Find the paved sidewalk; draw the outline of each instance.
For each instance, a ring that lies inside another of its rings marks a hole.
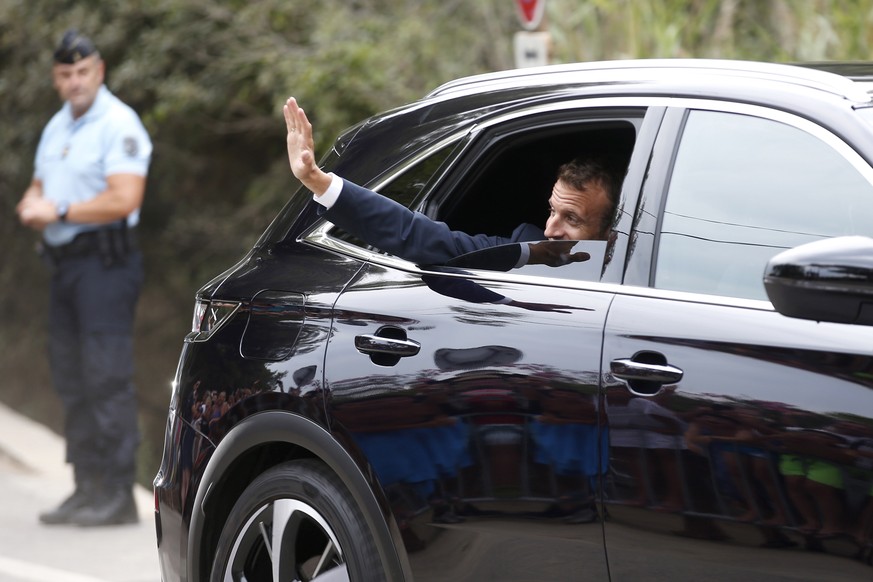
[[[5,405],[0,404],[0,582],[160,582],[160,577],[155,537],[153,500],[151,492],[139,486],[135,493],[140,519],[140,524],[94,528],[82,528],[74,526],[45,526],[40,524],[37,517],[40,512],[52,508],[73,491],[72,469],[64,462],[64,440],[44,426],[20,415]]]

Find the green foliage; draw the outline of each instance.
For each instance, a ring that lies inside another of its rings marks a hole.
[[[554,38],[555,58],[561,62],[623,58],[665,58],[688,57],[730,58],[770,61],[864,60],[870,58],[873,10],[873,1],[869,0],[608,0],[548,0],[549,29]]]
[[[0,390],[0,397],[43,419],[58,422],[57,403],[48,387],[44,345],[46,275],[31,249],[38,236],[16,223],[14,209],[31,176],[33,155],[44,124],[60,105],[50,83],[51,51],[66,28],[75,26],[93,38],[107,63],[107,86],[139,112],[156,145],[140,228],[146,258],[147,284],[138,313],[138,378],[147,433],[159,437],[171,379],[197,287],[242,256],[296,188],[286,164],[281,106],[290,94],[298,97],[316,122],[316,140],[323,154],[339,132],[366,116],[417,98],[438,84],[458,76],[509,67],[510,30],[516,25],[509,5],[497,19],[499,0],[481,2],[420,0],[352,2],[336,0],[309,3],[280,0],[131,0],[119,3],[95,1],[6,0],[0,4],[0,113],[3,123],[0,164],[0,240],[6,253],[0,273],[0,309],[9,316],[0,329],[0,366],[9,381]],[[143,480],[153,475],[155,458],[148,458]]]
[[[132,0],[3,0],[0,4],[0,235],[4,256],[0,273],[0,309],[6,318],[0,330],[0,368],[6,379],[0,398],[22,404],[38,393],[52,401],[44,364],[43,336],[46,275],[31,251],[37,235],[16,224],[14,208],[31,177],[33,155],[44,124],[60,105],[50,83],[51,51],[65,29],[74,26],[93,37],[107,63],[107,86],[140,113],[156,145],[141,226],[149,282],[141,302],[138,327],[139,379],[144,409],[158,424],[165,414],[166,394],[197,287],[241,257],[296,188],[286,166],[281,105],[289,95],[296,95],[314,121],[321,154],[343,129],[369,115],[415,99],[442,82],[465,75],[512,67],[512,34],[520,28],[510,0],[322,0],[318,2],[279,0]],[[873,28],[873,0],[548,0],[546,25],[553,40],[553,61],[665,57],[713,57],[786,61],[869,58]],[[152,475],[154,459],[148,459],[144,480]],[[31,413],[47,416],[35,405]]]

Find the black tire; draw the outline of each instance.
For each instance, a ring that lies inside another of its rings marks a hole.
[[[360,512],[342,482],[322,462],[306,459],[281,464],[265,472],[248,486],[235,504],[222,529],[211,571],[211,582],[299,581],[303,582],[368,581],[384,580],[385,576],[371,535]],[[279,577],[272,576],[273,561],[271,557],[279,549]]]

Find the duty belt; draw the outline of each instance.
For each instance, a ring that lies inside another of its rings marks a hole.
[[[50,259],[56,263],[69,258],[91,255],[99,255],[108,265],[123,260],[136,246],[135,230],[128,228],[107,228],[79,233],[70,243],[54,246],[46,244],[41,244],[42,252]]]

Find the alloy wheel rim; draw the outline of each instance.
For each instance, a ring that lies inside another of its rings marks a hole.
[[[245,582],[264,579],[269,572],[272,582],[349,582],[349,577],[342,549],[335,533],[323,516],[310,505],[295,499],[277,499],[259,507],[239,531],[233,542],[223,577],[225,582]]]

